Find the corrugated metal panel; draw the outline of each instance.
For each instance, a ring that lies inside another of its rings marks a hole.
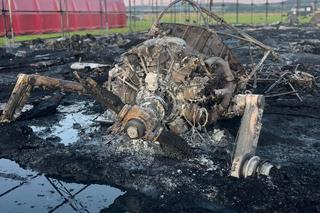
[[[28,34],[47,33],[51,32],[72,31],[86,29],[92,29],[105,28],[108,26],[109,28],[126,27],[127,21],[125,10],[126,10],[123,0],[26,0],[12,0],[13,22],[13,27],[15,35]],[[9,19],[9,13],[7,12],[5,16],[0,16],[0,35],[5,35],[4,18]],[[8,10],[7,0],[1,0],[4,4],[4,8]],[[67,11],[67,14],[63,14],[59,11]],[[2,10],[2,4],[0,4],[0,10]]]

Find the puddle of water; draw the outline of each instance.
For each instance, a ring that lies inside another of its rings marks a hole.
[[[107,208],[114,202],[116,198],[124,194],[125,193],[116,188],[104,185],[93,184],[83,185],[85,184],[68,183],[37,174],[38,173],[28,170],[22,169],[19,165],[12,161],[4,159],[0,159],[0,200],[1,212],[73,212],[98,212],[102,209]],[[19,179],[21,178],[26,180]]]
[[[61,120],[57,123],[52,124],[52,126],[45,125],[45,126],[38,125],[30,126],[37,135],[43,138],[46,138],[56,136],[60,138],[62,143],[66,145],[76,142],[79,138],[80,131],[87,133],[95,131],[99,128],[94,121],[95,118],[99,116],[99,114],[89,114],[91,115],[86,114],[86,102],[81,102],[68,106],[59,106],[57,109],[61,116],[62,116]]]

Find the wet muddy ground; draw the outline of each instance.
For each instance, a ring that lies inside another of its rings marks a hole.
[[[140,141],[128,141],[125,136],[115,135],[110,132],[110,124],[98,122],[103,110],[91,97],[57,93],[45,101],[40,100],[47,95],[52,95],[51,91],[36,89],[29,102],[30,110],[23,114],[20,120],[10,124],[1,124],[0,129],[0,206],[7,212],[73,212],[153,212],[157,211],[176,212],[210,212],[214,211],[237,212],[247,211],[308,212],[320,212],[320,124],[319,120],[320,98],[318,90],[302,92],[303,102],[299,102],[295,96],[287,96],[268,100],[263,120],[263,127],[259,143],[258,154],[281,166],[280,170],[274,170],[270,177],[257,177],[245,179],[236,179],[228,176],[233,142],[240,119],[220,122],[216,127],[216,132],[208,132],[227,144],[219,147],[209,141],[204,143],[196,138],[190,141],[190,135],[185,136],[194,148],[194,155],[186,159],[178,160],[170,158],[161,149],[159,144]],[[80,38],[75,36],[69,40],[62,40],[46,42],[40,40],[25,44],[6,53],[2,48],[0,52],[0,104],[6,102],[14,85],[18,73],[34,73],[72,80],[71,63],[79,61],[113,64],[126,49],[147,38],[144,34],[116,36],[97,39],[91,36]],[[313,74],[319,84],[320,60],[320,30],[305,28],[263,28],[259,29],[245,28],[248,32],[259,40],[274,47],[283,57],[287,64],[299,64],[302,70]]]

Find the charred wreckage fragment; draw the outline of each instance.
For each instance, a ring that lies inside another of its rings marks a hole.
[[[33,88],[40,87],[78,93],[92,96],[106,108],[116,113],[118,118],[113,127],[114,132],[125,132],[130,139],[141,139],[152,142],[157,140],[163,149],[171,148],[183,153],[187,156],[192,154],[192,150],[181,136],[192,128],[196,128],[200,131],[221,119],[227,119],[237,116],[242,116],[241,124],[236,139],[230,175],[236,177],[245,177],[257,175],[269,175],[270,171],[274,166],[268,161],[260,159],[255,153],[261,128],[261,122],[264,106],[264,96],[246,93],[247,83],[263,63],[272,50],[268,47],[241,31],[227,24],[221,18],[190,0],[185,1],[202,13],[212,18],[230,30],[236,33],[239,39],[245,40],[263,50],[265,56],[251,69],[245,69],[239,62],[229,47],[225,44],[215,31],[207,27],[177,24],[168,24],[160,23],[160,19],[166,11],[181,0],[177,0],[171,4],[163,12],[150,31],[152,38],[134,47],[123,55],[121,61],[108,72],[108,80],[101,85],[90,77],[82,77],[78,72],[74,73],[78,82],[67,81],[38,75],[32,75],[20,74],[14,90],[3,111],[0,122],[11,122],[17,118],[28,99]]]

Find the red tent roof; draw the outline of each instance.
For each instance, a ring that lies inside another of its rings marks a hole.
[[[13,28],[15,35],[24,34],[59,32],[69,30],[73,31],[77,30],[86,29],[110,28],[125,27],[127,23],[127,20],[125,11],[126,9],[123,0],[56,0],[12,0]],[[0,35],[4,35],[6,31],[5,22],[7,27],[7,31],[10,29],[9,24],[9,14],[7,11],[5,14],[0,16]],[[3,1],[4,9],[8,11],[8,1],[6,0],[0,0],[0,10],[2,10],[2,6],[1,1]],[[62,13],[59,11],[66,11],[66,13]]]

